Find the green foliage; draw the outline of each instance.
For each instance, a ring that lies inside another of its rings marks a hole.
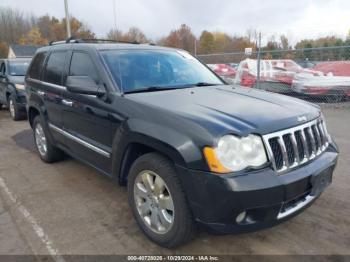
[[[215,41],[214,37],[212,33],[207,31],[203,31],[200,37],[199,42],[199,53],[203,54],[207,54],[215,52],[214,51],[215,45]]]

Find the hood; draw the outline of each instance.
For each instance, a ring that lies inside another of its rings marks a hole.
[[[8,78],[9,82],[15,84],[24,84],[24,82],[25,76],[15,76],[9,75]]]
[[[219,135],[227,133],[231,133],[239,135],[246,135],[250,133],[265,134],[291,127],[302,124],[316,118],[320,115],[319,107],[310,103],[297,99],[255,89],[224,85],[222,86],[200,87],[153,92],[129,94],[127,97],[135,101],[169,113],[169,117],[174,113],[178,116],[189,119],[212,133]],[[300,115],[307,119],[300,123]]]

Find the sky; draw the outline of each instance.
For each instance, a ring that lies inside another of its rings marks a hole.
[[[303,38],[314,38],[332,34],[344,38],[348,34],[350,27],[350,0],[344,0],[236,0],[97,0],[68,0],[70,13],[87,24],[99,37],[104,37],[110,29],[114,28],[114,17],[113,6],[115,1],[116,21],[117,28],[125,31],[132,26],[138,27],[149,37],[156,40],[168,34],[170,30],[177,28],[184,23],[190,26],[198,37],[203,30],[216,31],[223,31],[232,35],[244,35],[248,29],[255,29],[261,32],[265,41],[272,35],[286,34],[292,44]],[[64,0],[1,0],[0,6],[7,6],[20,9],[25,13],[40,15],[49,14],[60,18],[64,17]]]

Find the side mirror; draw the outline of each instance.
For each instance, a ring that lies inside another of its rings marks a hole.
[[[66,82],[66,87],[69,92],[80,94],[91,95],[102,96],[106,93],[104,89],[98,86],[92,78],[88,76],[68,76]]]

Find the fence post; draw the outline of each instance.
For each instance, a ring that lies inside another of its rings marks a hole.
[[[261,52],[261,32],[259,32],[258,41],[258,45],[257,62],[257,88],[260,89],[260,68]]]

